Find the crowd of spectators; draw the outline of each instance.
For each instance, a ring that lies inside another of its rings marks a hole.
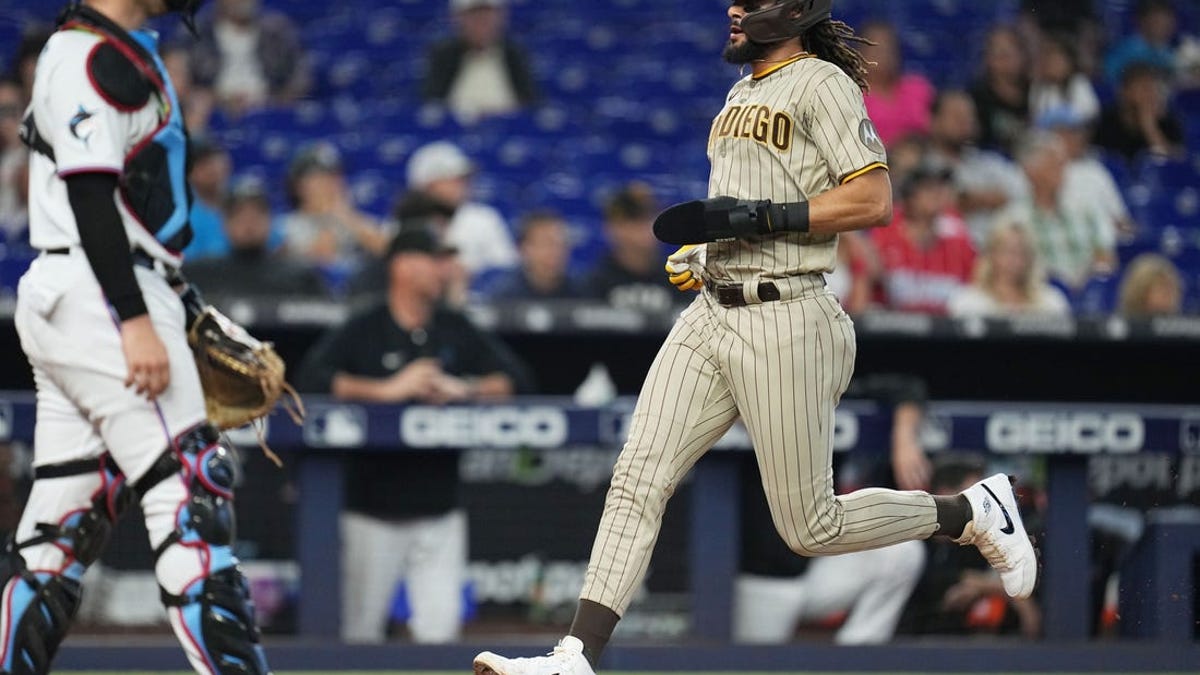
[[[1108,289],[1111,308],[1123,310],[1116,293],[1124,262],[1117,248],[1158,224],[1136,222],[1126,203],[1128,184],[1118,184],[1138,162],[1186,158],[1184,119],[1173,103],[1177,88],[1195,85],[1194,40],[1181,29],[1178,12],[1169,0],[1140,0],[1134,8],[1130,35],[1107,34],[1092,10],[1069,20],[1044,3],[1028,2],[1020,19],[987,31],[974,81],[941,86],[907,65],[898,27],[878,19],[859,26],[871,66],[866,106],[889,150],[897,206],[893,224],[866,235],[845,235],[840,268],[829,281],[852,313],[881,309],[947,314],[1068,313],[1083,292],[1098,283]],[[480,168],[456,139],[433,138],[409,153],[392,213],[366,213],[349,183],[342,149],[328,139],[312,138],[287,155],[284,185],[264,185],[266,199],[249,195],[230,154],[206,130],[214,113],[235,124],[240,115],[297,103],[313,88],[313,64],[296,21],[253,0],[219,0],[199,20],[197,35],[166,42],[164,60],[173,75],[193,133],[194,242],[186,249],[190,268],[217,279],[220,293],[249,295],[287,291],[343,298],[370,277],[416,201],[458,258],[454,297],[460,303],[501,299],[594,299],[656,312],[678,305],[660,275],[662,251],[647,227],[662,204],[635,170],[594,204],[596,220],[573,223],[552,199],[524,214],[505,214],[475,197]],[[447,110],[462,126],[536,107],[545,101],[519,26],[510,26],[506,0],[449,0],[445,17],[450,33],[429,43],[415,100]],[[0,89],[0,227],[10,247],[19,246],[24,230],[24,152],[16,135],[34,59],[47,32],[34,30],[19,43]],[[247,269],[258,260],[287,265],[287,282],[240,287],[212,270]],[[1181,289],[1176,303],[1150,303],[1161,311],[1179,312],[1193,269],[1173,275]],[[577,244],[602,239],[601,251],[580,263]],[[246,221],[271,220],[265,243]],[[311,267],[314,274],[291,275],[296,267]],[[286,212],[273,196],[286,195]]]

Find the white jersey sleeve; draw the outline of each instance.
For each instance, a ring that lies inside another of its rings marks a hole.
[[[81,31],[67,31],[55,35],[52,39],[65,42],[47,53],[53,60],[38,71],[37,77],[49,85],[38,88],[42,100],[35,100],[35,118],[39,132],[49,143],[54,150],[58,176],[63,177],[71,174],[98,171],[120,173],[124,166],[131,121],[130,116],[114,107],[97,89],[88,71],[88,62],[93,51],[101,41],[97,36]]]
[[[886,166],[887,159],[884,145],[874,125],[868,117],[861,90],[853,80],[839,70],[817,85],[808,112],[810,138],[826,164],[834,181],[841,184],[871,169]]]

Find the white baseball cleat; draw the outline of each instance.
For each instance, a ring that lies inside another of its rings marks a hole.
[[[969,500],[974,516],[966,526],[961,537],[954,541],[958,543],[975,545],[993,568],[999,573],[1007,595],[1016,598],[1027,598],[1032,594],[1037,580],[1038,566],[1036,553],[1024,527],[1012,485],[1013,480],[1004,474],[996,474],[973,485],[961,493]]]
[[[583,643],[575,636],[565,636],[551,652],[544,656],[525,658],[507,658],[491,652],[482,652],[474,658],[474,675],[594,675],[594,671],[583,653]]]

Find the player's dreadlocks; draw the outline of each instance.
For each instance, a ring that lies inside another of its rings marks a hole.
[[[852,44],[867,45],[875,45],[869,40],[856,34],[853,28],[841,21],[829,19],[818,23],[804,33],[803,40],[805,50],[821,59],[832,63],[840,68],[855,81],[864,93],[869,91],[867,80],[867,68],[869,64],[862,55]]]

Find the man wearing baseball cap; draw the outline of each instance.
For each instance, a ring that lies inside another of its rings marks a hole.
[[[504,0],[449,0],[457,34],[432,46],[428,54],[428,68],[422,89],[423,98],[428,101],[444,103],[462,123],[470,124],[482,117],[509,113],[533,103],[538,96],[526,52],[505,35],[507,14]]]
[[[441,404],[470,401],[494,401],[530,391],[528,371],[501,343],[478,330],[464,315],[441,304],[444,285],[439,260],[452,251],[433,233],[421,228],[402,229],[389,244],[387,296],[351,316],[345,324],[330,331],[310,351],[298,372],[297,385],[302,391],[332,395],[338,399],[364,402]],[[342,638],[351,642],[382,642],[385,638],[397,582],[405,583],[409,631],[416,642],[443,643],[458,639],[467,561],[467,520],[458,498],[458,456],[443,450],[427,453],[367,452],[349,455],[346,464],[346,509],[341,518],[343,597]]]

